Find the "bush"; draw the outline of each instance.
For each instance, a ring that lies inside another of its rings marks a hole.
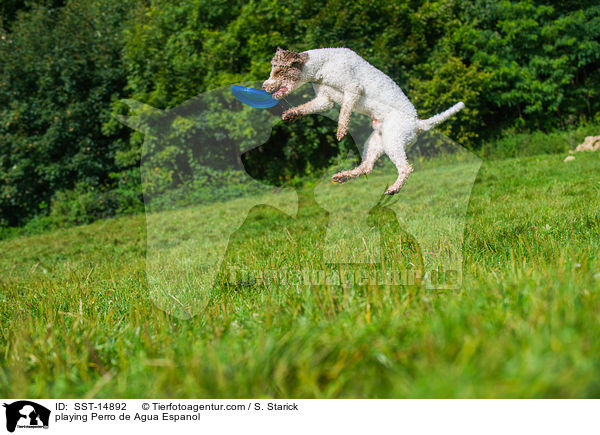
[[[138,182],[129,183],[127,173],[115,173],[110,176],[119,179],[117,187],[110,190],[103,190],[82,182],[78,183],[74,189],[58,192],[51,202],[49,218],[42,220],[49,225],[60,227],[90,223],[96,220],[119,215],[143,212],[144,207]],[[129,178],[139,174],[139,169],[137,173],[129,174]]]
[[[548,154],[565,153],[582,143],[586,136],[592,136],[600,135],[600,123],[587,123],[577,127],[573,127],[566,130],[555,130],[548,133],[538,131],[523,133],[518,133],[514,129],[504,132],[501,137],[493,141],[486,142],[482,145],[481,156],[490,159],[502,159],[521,156],[528,156],[542,154]]]
[[[0,181],[0,225],[20,225],[40,212],[38,204],[50,201],[55,193],[73,188],[80,183],[98,188],[110,182],[109,174],[120,169],[115,162],[115,155],[128,135],[122,132],[106,135],[101,126],[110,118],[110,102],[124,96],[127,71],[121,60],[122,39],[120,29],[132,2],[118,0],[69,0],[61,8],[31,3],[30,12],[19,14],[10,31],[0,29]]]

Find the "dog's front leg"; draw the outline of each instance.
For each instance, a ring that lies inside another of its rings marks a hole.
[[[282,119],[285,121],[293,121],[303,116],[313,113],[324,111],[330,109],[333,105],[333,103],[327,95],[321,94],[312,100],[299,106],[286,110],[282,115]]]
[[[338,121],[337,138],[339,142],[347,133],[351,115],[362,93],[362,87],[357,85],[355,86],[351,86],[345,89],[339,117]]]

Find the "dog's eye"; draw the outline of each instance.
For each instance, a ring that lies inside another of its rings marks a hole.
[[[278,77],[282,77],[286,75],[288,73],[289,69],[284,67],[279,67],[273,71],[273,75]]]

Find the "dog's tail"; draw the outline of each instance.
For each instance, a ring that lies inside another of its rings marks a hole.
[[[465,107],[464,102],[460,102],[445,111],[435,115],[432,117],[425,120],[418,120],[418,126],[421,131],[426,131],[445,121],[452,116],[457,113]]]

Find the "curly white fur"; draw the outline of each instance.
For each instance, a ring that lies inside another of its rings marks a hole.
[[[404,184],[412,170],[406,158],[405,148],[416,140],[418,134],[444,121],[462,109],[464,105],[461,101],[445,111],[426,120],[419,120],[415,108],[400,88],[393,80],[348,48],[330,48],[311,50],[301,53],[279,49],[272,61],[273,67],[269,79],[264,82],[263,88],[272,93],[275,98],[281,98],[307,82],[312,82],[316,95],[314,99],[300,106],[287,110],[281,117],[285,120],[292,120],[301,116],[326,110],[336,103],[341,106],[338,124],[337,139],[341,140],[347,132],[351,113],[356,112],[371,115],[374,131],[365,143],[362,162],[357,168],[335,174],[332,179],[339,182],[371,172],[375,162],[383,153],[387,154],[397,168],[399,174],[395,183],[387,189],[386,194],[392,195],[398,192]]]

